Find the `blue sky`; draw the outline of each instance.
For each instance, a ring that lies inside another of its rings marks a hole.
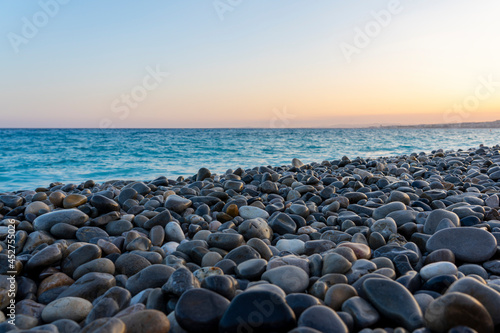
[[[1,127],[268,127],[278,110],[286,109],[290,117],[282,126],[297,127],[417,122],[439,123],[450,119],[467,121],[496,119],[500,104],[500,86],[465,112],[448,110],[458,103],[466,103],[484,77],[492,76],[494,82],[500,81],[499,11],[500,3],[494,0],[472,2],[463,0],[418,1],[398,0],[397,13],[391,14],[386,26],[376,21],[373,13],[388,13],[395,0],[333,1],[250,0],[232,1],[74,1],[63,0],[21,1],[9,0],[0,3],[0,101]],[[354,46],[357,30],[366,31],[371,25],[376,29],[367,44],[347,58],[341,45]],[[161,72],[159,81],[150,76],[154,70]],[[31,23],[38,31],[26,35]],[[220,8],[230,9],[221,14]],[[146,90],[144,82],[151,82]]]

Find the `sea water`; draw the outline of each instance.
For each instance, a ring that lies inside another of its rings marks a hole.
[[[338,159],[345,155],[351,158],[389,156],[431,151],[437,149],[452,150],[477,147],[481,144],[488,146],[500,144],[500,129],[281,129],[47,129],[0,129],[0,192],[35,188],[48,185],[52,182],[77,183],[90,179],[100,182],[117,179],[151,180],[161,175],[174,179],[180,176],[192,176],[201,167],[207,167],[214,173],[224,173],[229,169],[246,168],[264,165],[278,166],[290,164],[293,157],[301,159],[305,163]]]

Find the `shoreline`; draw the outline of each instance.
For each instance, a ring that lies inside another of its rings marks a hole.
[[[350,158],[306,164],[295,158],[291,165],[278,167],[257,166],[216,175],[202,167],[195,176],[173,179],[162,177],[147,182],[118,180],[99,184],[91,180],[76,184],[54,184],[36,189],[0,193],[0,286],[0,330],[7,329],[11,304],[9,272],[16,271],[15,323],[18,328],[55,327],[62,332],[124,331],[147,327],[152,332],[179,332],[200,330],[227,332],[253,331],[316,332],[305,328],[328,332],[357,332],[364,329],[401,327],[410,332],[425,328],[443,333],[456,326],[467,326],[479,332],[492,332],[500,327],[500,213],[500,145],[457,151],[441,151],[365,159]],[[15,225],[15,246],[9,242],[12,229]],[[15,259],[10,262],[10,245],[14,247]]]

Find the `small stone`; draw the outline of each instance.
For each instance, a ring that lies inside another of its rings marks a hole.
[[[98,210],[100,214],[102,214],[114,211],[120,211],[120,206],[118,203],[111,199],[99,194],[95,194],[91,197],[90,202],[90,204]]]
[[[243,206],[239,208],[239,214],[242,218],[247,219],[251,219],[258,218],[267,219],[269,216],[268,212],[260,208],[252,206]]]
[[[325,295],[324,300],[325,304],[331,308],[336,311],[340,311],[344,302],[352,297],[358,296],[357,291],[350,285],[342,283],[338,284],[335,284],[329,288]]]
[[[322,305],[322,302],[318,298],[308,294],[293,293],[286,296],[286,300],[287,304],[291,307],[295,314],[295,318],[299,318],[302,313],[308,308],[315,305]]]
[[[101,318],[92,322],[84,327],[79,333],[125,333],[127,330],[126,326],[123,321],[117,318]]]
[[[252,281],[259,280],[264,272],[266,271],[267,261],[263,259],[251,259],[246,261],[245,261],[238,265],[236,269],[236,273],[240,278],[245,279]]]
[[[373,232],[377,232],[381,234],[385,239],[388,239],[390,235],[398,233],[397,232],[397,226],[395,222],[392,218],[385,218],[383,219],[378,220],[371,226],[370,230]]]
[[[79,194],[69,194],[71,195],[66,196],[63,201],[63,207],[66,209],[75,208],[84,204],[87,202],[87,197],[83,195]]]
[[[432,263],[423,267],[420,271],[420,274],[423,280],[428,280],[436,276],[443,275],[456,275],[458,274],[458,270],[456,266],[452,263],[448,262],[435,262],[437,263]]]
[[[165,314],[157,310],[152,310],[148,309],[141,311],[133,312],[125,316],[120,316],[119,319],[121,319],[126,326],[126,333],[166,333],[170,331],[170,322]]]
[[[115,269],[118,274],[123,274],[130,277],[139,272],[152,264],[145,258],[137,254],[131,253],[125,253],[120,256],[115,262]]]
[[[457,214],[443,209],[438,209],[432,211],[428,216],[425,222],[424,227],[424,232],[427,234],[434,234],[439,224],[443,219],[447,219],[453,223],[456,227],[460,226],[460,220]]]
[[[37,201],[30,203],[26,208],[24,215],[33,214],[37,216],[41,215],[40,212],[41,211],[46,211],[50,212],[51,210],[49,206],[43,202],[39,201]]]
[[[352,266],[351,262],[341,255],[336,253],[327,253],[323,259],[323,263],[322,276],[331,273],[336,273],[345,274]]]
[[[222,249],[228,251],[230,251],[244,244],[244,238],[242,235],[235,233],[224,233],[218,232],[212,234],[208,237],[207,242],[210,247],[214,247]]]
[[[362,298],[358,296],[354,296],[346,300],[342,305],[342,311],[349,313],[353,317],[356,328],[361,329],[374,325],[375,323],[379,321],[380,317],[379,313],[377,311],[372,305]]]
[[[88,314],[92,308],[92,304],[87,300],[82,298],[76,297],[62,297],[50,303],[43,309],[42,314],[42,319],[46,322],[52,322],[61,319],[69,319],[78,322],[82,321]]]

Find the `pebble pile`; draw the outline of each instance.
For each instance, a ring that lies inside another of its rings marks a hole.
[[[0,194],[0,332],[155,332],[292,332],[297,333],[398,332],[476,332],[483,333],[500,331],[500,219],[499,208],[500,174],[500,146],[426,153],[371,159],[349,158],[306,165],[296,158],[288,166],[230,170],[219,176],[204,168],[191,177],[173,180],[162,177],[149,182],[131,181],[114,181],[98,184],[91,180],[81,184],[52,183],[48,188]],[[15,327],[9,323],[9,265],[7,247],[8,225],[16,225],[15,240],[15,262],[16,280]]]

